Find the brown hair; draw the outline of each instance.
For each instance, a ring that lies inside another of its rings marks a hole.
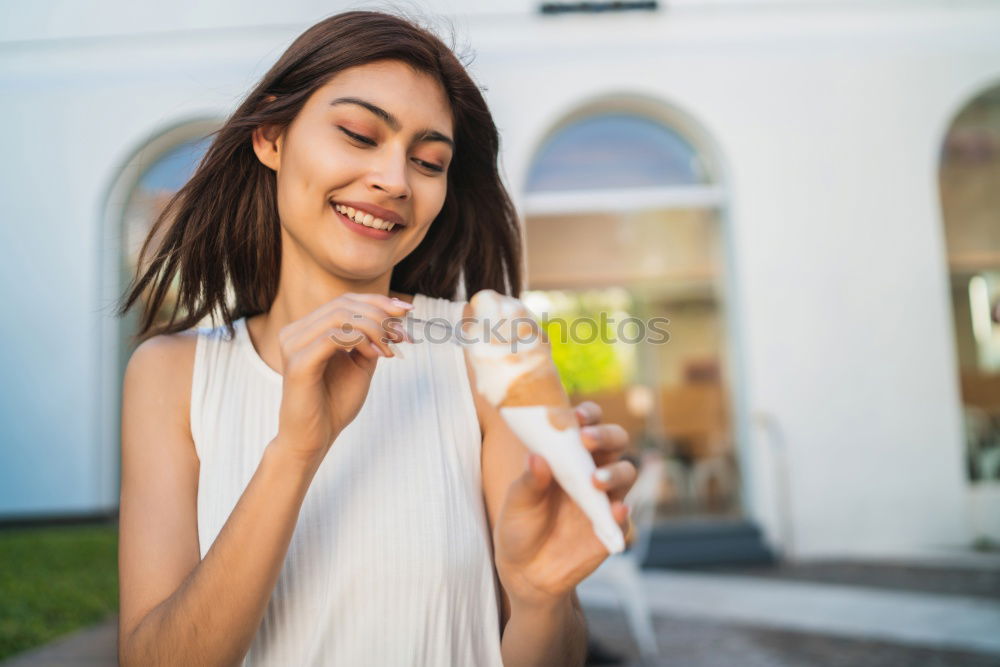
[[[281,251],[275,173],[259,161],[252,147],[251,133],[265,123],[287,128],[312,94],[338,72],[350,67],[385,59],[399,60],[436,79],[446,93],[453,115],[456,149],[447,174],[447,196],[421,244],[394,267],[389,288],[402,293],[418,292],[435,297],[455,299],[461,278],[468,296],[485,287],[517,296],[522,288],[521,234],[514,206],[498,172],[499,135],[484,98],[458,58],[437,36],[408,19],[378,11],[350,11],[331,16],[306,30],[290,46],[222,126],[192,177],[168,202],[155,221],[139,253],[139,268],[118,304],[116,314],[122,317],[138,300],[144,304],[135,341],[192,328],[208,315],[219,315],[231,333],[233,320],[268,311],[277,292]],[[178,297],[165,324],[156,318],[174,284]]]

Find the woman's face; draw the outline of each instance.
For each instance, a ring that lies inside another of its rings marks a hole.
[[[437,81],[399,61],[380,61],[343,70],[313,94],[283,134],[268,141],[263,130],[255,131],[254,148],[262,162],[276,171],[278,208],[283,234],[283,261],[313,261],[330,274],[352,281],[373,281],[384,275],[418,246],[444,204],[447,188],[447,170],[453,154],[453,126],[448,99]],[[367,215],[368,226],[358,221]]]

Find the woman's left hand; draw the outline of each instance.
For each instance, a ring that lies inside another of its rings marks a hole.
[[[525,471],[509,488],[494,531],[495,559],[499,578],[513,605],[543,606],[560,602],[608,556],[607,549],[594,533],[590,520],[554,479],[550,468],[542,457],[531,453]],[[629,509],[621,502],[637,478],[637,470],[631,462],[620,459],[628,444],[628,433],[618,424],[600,424],[601,408],[595,403],[587,401],[575,407],[584,442],[599,469],[610,471],[610,479],[604,483],[592,476],[593,486],[608,493],[613,515],[625,534]]]

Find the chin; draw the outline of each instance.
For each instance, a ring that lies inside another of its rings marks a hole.
[[[376,262],[364,263],[358,262],[356,257],[351,261],[341,261],[337,258],[329,257],[325,263],[326,271],[332,275],[351,281],[371,281],[379,278],[392,269],[392,265],[383,260]]]

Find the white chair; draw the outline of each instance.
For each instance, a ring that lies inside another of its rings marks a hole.
[[[722,456],[712,456],[696,461],[693,465],[690,475],[690,498],[695,502],[705,502],[709,499],[709,495],[713,481],[717,484],[722,496],[727,499],[735,497],[738,475],[728,457]]]
[[[648,450],[642,456],[637,480],[626,496],[625,501],[631,508],[631,514],[636,533],[633,543],[623,553],[610,555],[586,580],[611,584],[625,614],[634,640],[643,659],[655,657],[659,655],[651,614],[645,596],[641,578],[641,565],[648,551],[660,486],[665,471],[665,461],[663,455],[653,450]]]

